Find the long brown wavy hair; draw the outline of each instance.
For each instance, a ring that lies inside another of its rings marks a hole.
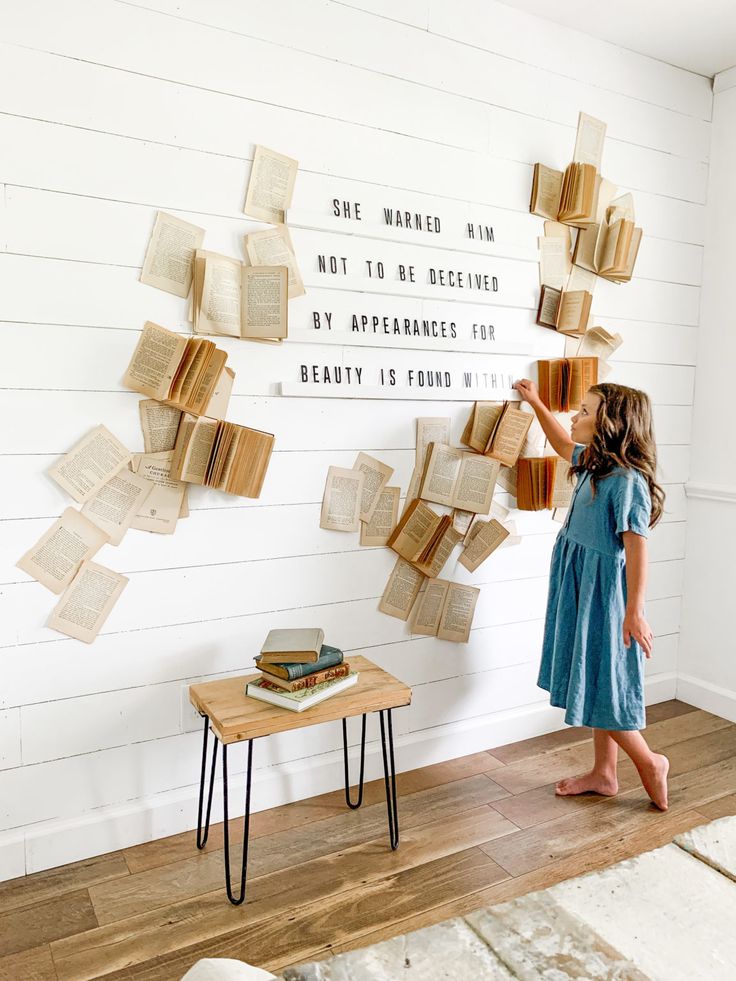
[[[603,383],[591,387],[588,392],[599,395],[601,400],[597,410],[595,431],[592,441],[585,447],[577,465],[570,468],[571,475],[590,471],[593,495],[599,481],[606,478],[617,468],[635,469],[641,472],[648,484],[652,503],[650,528],[661,519],[665,497],[664,491],[656,481],[657,458],[652,419],[651,403],[648,395],[641,391],[617,384]]]

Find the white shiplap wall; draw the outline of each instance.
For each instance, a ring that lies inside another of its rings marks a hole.
[[[0,62],[1,224],[0,502],[2,562],[0,576],[0,879],[192,827],[201,736],[182,709],[183,687],[192,680],[243,670],[269,626],[322,623],[331,642],[367,655],[414,687],[413,705],[396,716],[400,768],[457,756],[560,725],[535,684],[549,553],[557,528],[545,514],[517,516],[524,544],[498,553],[476,576],[484,584],[470,644],[462,647],[407,635],[405,625],[375,611],[392,555],[317,526],[326,466],[349,466],[360,449],[391,463],[405,491],[412,463],[413,421],[417,415],[451,414],[457,439],[469,405],[455,402],[278,398],[275,382],[294,380],[301,362],[487,369],[489,364],[527,373],[534,358],[562,350],[561,339],[534,326],[537,220],[526,214],[533,161],[563,165],[570,157],[579,108],[608,121],[605,175],[634,192],[645,235],[636,282],[624,287],[600,284],[594,310],[625,339],[611,379],[643,387],[654,397],[662,470],[669,495],[667,521],[653,534],[649,612],[658,640],[648,679],[650,701],[674,693],[692,402],[712,92],[706,80],[484,0],[362,0],[351,4],[318,0],[208,0],[26,0],[5,10]],[[172,537],[130,533],[120,548],[104,548],[98,559],[129,576],[130,585],[92,648],[64,638],[42,626],[55,599],[13,565],[68,502],[43,472],[86,431],[102,421],[133,449],[140,448],[135,396],[119,380],[145,318],[186,331],[185,303],[136,282],[155,209],[170,210],[207,228],[206,247],[239,256],[242,233],[259,225],[240,214],[255,142],[272,146],[301,160],[291,228],[309,294],[291,305],[292,340],[280,348],[224,341],[237,376],[230,418],[276,433],[276,450],[261,500],[252,501],[192,490],[192,515]],[[342,776],[337,726],[284,735],[256,747],[254,794],[257,808],[337,787]],[[498,324],[497,355],[471,344],[425,350],[410,340],[396,346],[310,330],[312,310],[406,315]],[[474,294],[319,275],[317,253],[487,268],[502,280],[495,310]],[[433,246],[413,233],[330,218],[331,197],[363,201],[365,216],[387,203],[439,215],[458,232]],[[495,225],[495,248],[470,243],[461,234],[466,219]],[[374,742],[367,769],[378,774]]]

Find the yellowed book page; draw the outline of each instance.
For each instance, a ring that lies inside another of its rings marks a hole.
[[[577,357],[597,357],[601,361],[607,361],[614,352],[620,347],[623,342],[621,335],[611,333],[601,326],[595,326],[580,339],[577,353]]]
[[[290,299],[303,295],[305,291],[286,226],[280,225],[274,228],[248,234],[244,237],[245,245],[245,251],[252,266],[286,266],[288,270],[288,295]]]
[[[606,221],[606,214],[613,201],[617,189],[616,185],[602,177],[599,187],[596,216],[596,224],[602,226]]]
[[[563,178],[563,173],[539,163],[535,165],[536,180],[535,198],[532,202],[531,212],[551,220],[556,220],[558,216]]]
[[[539,237],[540,263],[540,284],[549,286],[555,289],[562,289],[570,273],[571,267],[571,260],[569,248],[563,237]]]
[[[573,486],[568,478],[569,468],[569,464],[561,458],[556,458],[556,464],[551,499],[551,508],[566,508],[570,503],[572,495]]]
[[[597,224],[593,224],[585,228],[578,229],[576,244],[574,254],[574,264],[592,273],[596,273],[596,248],[599,235],[604,226]]]
[[[434,511],[420,500],[416,500],[402,516],[395,532],[390,539],[390,547],[408,561],[415,561],[430,541],[437,529],[440,518]]]
[[[442,612],[437,635],[439,639],[462,643],[468,642],[475,609],[480,589],[451,582]]]
[[[363,471],[329,466],[322,503],[320,519],[320,527],[327,530],[351,532],[359,530],[360,512],[365,476]]]
[[[580,111],[573,157],[573,162],[591,164],[600,172],[606,129],[606,123]]]
[[[109,479],[82,508],[82,514],[98,527],[108,536],[112,545],[119,545],[128,529],[153,489],[153,485],[146,479],[124,468],[117,474]]]
[[[60,594],[71,581],[83,562],[93,557],[102,545],[107,542],[107,535],[73,508],[67,508],[35,544],[17,561],[16,566],[55,594]]]
[[[502,522],[508,518],[510,514],[510,509],[506,507],[497,500],[493,500],[489,514],[493,517]]]
[[[107,480],[127,465],[131,458],[130,451],[103,425],[98,425],[47,471],[49,476],[78,503],[83,504],[92,497]]]
[[[139,401],[139,412],[145,452],[160,452],[171,449],[175,446],[177,432],[182,413],[179,409],[152,399]]]
[[[421,470],[424,466],[427,446],[430,442],[444,444],[449,444],[450,439],[451,423],[450,417],[419,417],[416,421],[416,441],[415,466]]]
[[[490,437],[503,411],[504,403],[492,402],[476,402],[472,423],[467,445],[481,453],[485,451]]]
[[[191,288],[194,252],[202,246],[206,230],[161,211],[157,213],[139,281],[183,298],[187,297]]]
[[[569,335],[565,335],[564,354],[564,358],[572,358],[577,356],[584,337]],[[536,454],[528,454],[531,455],[538,455]]]
[[[173,472],[176,479],[203,485],[217,432],[218,421],[207,417],[200,417],[192,423],[187,418],[188,426],[184,434],[188,436],[186,444],[181,455],[181,464],[180,468],[174,460]],[[180,442],[177,438],[177,448]]]
[[[243,263],[235,258],[209,252],[205,256],[204,276],[197,322],[197,333],[237,337],[241,337],[241,286]]]
[[[150,493],[133,519],[130,526],[137,529],[162,534],[173,534],[179,517],[186,486],[182,481],[171,477],[171,464],[173,451],[141,455],[136,473],[154,485]]]
[[[129,580],[125,576],[87,560],[81,566],[77,574],[68,586],[53,611],[47,623],[48,627],[68,636],[87,643],[92,643],[101,629]]]
[[[572,292],[587,291],[589,294],[594,292],[598,279],[597,275],[593,272],[578,265],[574,265],[571,269],[563,294],[562,302],[564,306],[566,296]]]
[[[423,563],[416,562],[414,563],[419,570],[429,577],[434,578],[438,576],[444,567],[450,557],[455,546],[464,537],[450,525],[446,529],[434,554],[427,562]]]
[[[123,380],[123,384],[127,387],[160,401],[168,400],[172,384],[187,347],[187,339],[152,322],[146,322]]]
[[[190,517],[190,512],[188,500],[188,495],[189,487],[186,483],[184,493],[182,498],[182,502],[179,515],[179,520],[184,519]]]
[[[557,237],[565,240],[568,253],[571,252],[572,244],[571,227],[567,225],[556,221],[546,220],[544,223],[544,236],[548,238]]]
[[[463,536],[467,535],[475,517],[475,512],[454,508],[452,514],[453,528]]]
[[[534,417],[532,413],[526,412],[509,405],[494,435],[492,447],[487,455],[494,459],[498,460],[507,467],[514,466],[521,452]]]
[[[288,336],[288,268],[284,266],[244,266],[242,272],[241,336],[245,338],[283,339]]]
[[[380,493],[376,506],[369,521],[361,521],[360,534],[360,544],[366,546],[377,546],[386,545],[389,537],[397,525],[400,500],[400,486],[386,486]]]
[[[564,524],[569,510],[566,506],[562,508],[555,508],[552,513],[552,520],[560,524]]]
[[[409,505],[417,498],[421,484],[422,472],[421,468],[415,467],[412,473],[403,507],[398,520],[402,519]]]
[[[607,210],[609,223],[611,223],[621,218],[635,223],[635,214],[634,197],[630,191],[611,200]]]
[[[425,577],[408,562],[399,557],[396,562],[388,580],[378,607],[379,611],[402,620],[407,620]]]
[[[453,506],[456,483],[463,457],[463,451],[443,444],[431,444],[428,463],[420,491],[420,497],[424,500],[430,501],[448,506]]]
[[[598,369],[598,382],[600,383],[606,380],[610,376],[612,369],[611,365],[606,362],[599,362]]]
[[[364,476],[359,516],[361,521],[370,521],[374,511],[378,504],[379,497],[394,472],[393,468],[372,457],[360,451],[353,465],[353,470],[362,472]]]
[[[256,145],[244,208],[244,214],[275,224],[284,223],[286,210],[290,207],[298,168],[298,161],[261,145]]]
[[[468,571],[473,572],[498,548],[509,535],[507,530],[496,518],[483,523],[479,530],[460,555],[458,560]]]
[[[515,497],[517,493],[517,470],[516,465],[510,466],[511,467],[502,465],[497,480],[497,486],[508,493]]]
[[[490,509],[496,482],[500,467],[498,460],[471,453],[463,455],[459,470],[454,493],[453,505],[465,511],[471,511],[478,514],[488,514]]]
[[[428,580],[417,601],[412,619],[411,629],[412,633],[432,636],[436,636],[438,630],[442,612],[450,585],[450,581],[434,578]]]
[[[226,366],[222,370],[214,391],[206,408],[206,413],[208,417],[218,419],[226,419],[227,412],[235,378],[235,374],[233,370]]]
[[[585,327],[585,312],[587,292],[583,290],[563,293],[558,314],[557,329],[562,332],[566,331],[584,333]]]

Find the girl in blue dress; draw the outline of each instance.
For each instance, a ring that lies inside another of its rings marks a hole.
[[[568,514],[554,546],[541,664],[538,685],[549,692],[551,704],[564,709],[566,724],[593,728],[594,762],[590,773],[558,782],[555,793],[563,796],[591,792],[613,797],[617,792],[617,753],[620,746],[631,759],[653,804],[666,811],[668,758],[650,750],[640,730],[645,727],[644,690],[644,659],[652,656],[653,635],[644,614],[647,568],[647,533],[662,515],[664,495],[656,480],[656,453],[649,397],[641,391],[614,384],[596,384],[587,393],[568,434],[541,401],[535,383],[524,378],[514,386],[533,409],[554,451],[571,464],[570,472],[578,477]]]

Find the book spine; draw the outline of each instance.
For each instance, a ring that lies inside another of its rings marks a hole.
[[[338,652],[321,657],[319,662],[313,663],[295,663],[284,665],[287,671],[288,679],[291,681],[308,676],[313,673],[336,665],[342,663],[343,659],[342,652]]]
[[[347,663],[334,666],[284,683],[284,689],[293,692],[313,687],[324,682],[347,676],[350,672],[350,667]],[[265,676],[268,681],[267,675]]]

